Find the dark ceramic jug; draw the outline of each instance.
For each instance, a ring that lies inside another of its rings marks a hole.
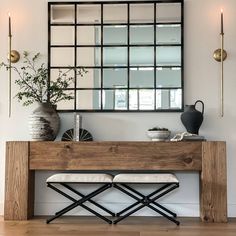
[[[198,134],[199,129],[203,121],[204,108],[204,104],[201,100],[197,100],[194,105],[186,105],[184,111],[181,115],[181,120],[187,131],[188,132],[194,134]],[[196,110],[196,105],[197,103],[201,103],[202,105],[202,112]]]

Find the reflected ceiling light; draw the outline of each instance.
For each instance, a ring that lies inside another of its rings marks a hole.
[[[155,69],[160,71],[164,69],[161,67],[158,67]]]
[[[156,26],[160,28],[166,27],[166,28],[171,27],[175,28],[173,27],[179,27],[182,25],[178,24],[159,24]]]
[[[116,25],[114,26],[109,26],[107,27],[116,28],[126,28],[128,26],[124,25]]]
[[[152,28],[154,26],[150,25],[152,26],[146,25],[133,25],[130,27],[135,28]]]
[[[165,27],[166,26],[162,24],[161,26],[160,24],[156,26],[159,28]]]
[[[142,71],[151,71],[155,68],[151,67],[140,67],[139,70]]]
[[[178,24],[174,24],[170,25],[170,27],[180,27],[182,25]]]
[[[181,70],[181,68],[179,67],[172,67],[171,70]]]

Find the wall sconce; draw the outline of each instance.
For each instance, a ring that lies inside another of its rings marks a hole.
[[[221,78],[220,82],[221,86],[220,91],[221,111],[220,112],[221,117],[225,116],[224,115],[224,84],[223,67],[223,63],[224,61],[227,57],[227,53],[224,49],[224,38],[223,21],[223,11],[221,8],[221,27],[220,32],[221,44],[221,48],[215,50],[213,56],[215,60],[221,63]]]
[[[12,93],[11,89],[12,79],[12,72],[11,74],[12,68],[12,63],[15,63],[19,61],[20,57],[20,55],[18,51],[14,50],[12,50],[12,38],[11,21],[11,17],[9,12],[8,17],[9,15],[8,23],[9,29],[8,40],[9,46],[8,51],[8,58],[9,64],[8,68],[9,76],[9,107],[8,114],[10,118],[11,114],[11,101]]]
[[[20,59],[20,53],[16,50],[11,50],[11,63],[17,63]],[[9,53],[8,52],[8,62],[10,59]]]

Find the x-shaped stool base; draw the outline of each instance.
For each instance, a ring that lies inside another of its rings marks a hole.
[[[119,184],[113,184],[114,187],[129,196],[135,199],[137,201],[116,214],[118,218],[112,223],[116,224],[134,213],[145,207],[147,207],[158,213],[164,217],[178,225],[181,224],[175,218],[178,216],[173,212],[158,203],[154,202],[158,199],[170,192],[179,187],[179,183],[168,183],[146,196],[137,191],[126,184],[121,183]]]
[[[87,201],[106,212],[112,216],[115,216],[115,214],[109,210],[97,203],[90,198],[92,198],[108,189],[112,187],[112,184],[105,184],[101,187],[87,195],[84,195],[76,190],[72,188],[72,187],[65,183],[56,183],[61,185],[67,189],[81,197],[79,200],[76,199],[67,194],[56,187],[51,183],[47,183],[49,184],[47,186],[65,197],[72,201],[73,203],[58,212],[55,213],[55,216],[52,217],[47,220],[46,223],[49,223],[54,220],[65,214],[75,208],[79,206],[80,206],[110,224],[112,224],[112,221],[85,205],[83,204]]]

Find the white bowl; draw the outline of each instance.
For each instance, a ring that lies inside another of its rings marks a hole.
[[[147,131],[147,136],[153,141],[163,141],[169,138],[169,137],[171,133],[169,130],[165,131],[166,130],[154,130],[152,131]]]

